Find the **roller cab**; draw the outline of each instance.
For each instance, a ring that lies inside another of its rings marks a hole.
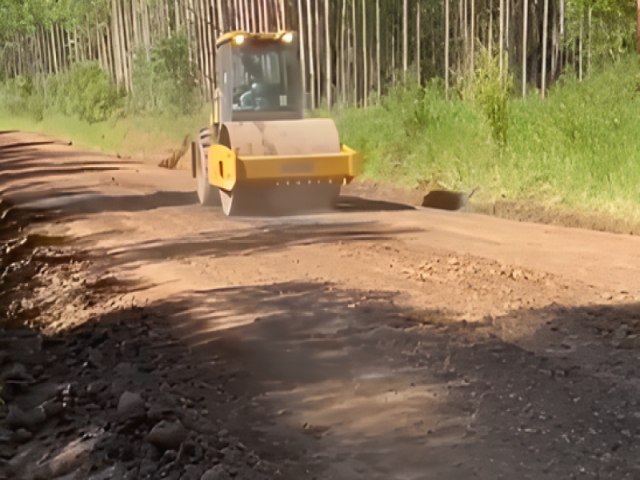
[[[295,36],[291,31],[269,34],[250,34],[243,32],[232,32],[221,37],[217,43],[217,87],[213,102],[212,124],[209,129],[204,129],[193,146],[193,170],[198,182],[198,196],[201,204],[214,204],[218,199],[226,215],[276,215],[306,213],[330,209],[339,195],[341,185],[351,182],[361,171],[362,155],[341,144],[334,122],[328,119],[304,119],[302,80]]]

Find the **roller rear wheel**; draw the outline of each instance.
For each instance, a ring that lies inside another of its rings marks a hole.
[[[192,147],[196,149],[195,156],[196,154],[195,164],[197,188],[197,195],[200,204],[204,206],[215,206],[219,205],[219,197],[217,193],[217,188],[211,185],[208,180],[207,161],[207,155],[208,145],[197,142]]]

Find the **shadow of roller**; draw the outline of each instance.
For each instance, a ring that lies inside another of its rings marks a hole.
[[[401,203],[367,199],[359,197],[349,196],[340,196],[335,203],[335,208],[337,211],[350,212],[365,212],[388,211],[397,211],[416,210],[413,206]]]
[[[220,189],[220,195],[223,211],[228,216],[253,216],[258,217],[303,215],[315,213],[323,213],[332,211],[340,190],[340,184],[319,183],[282,185],[277,186],[270,184],[238,184],[231,193]]]

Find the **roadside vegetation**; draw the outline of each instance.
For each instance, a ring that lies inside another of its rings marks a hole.
[[[567,0],[536,2],[469,0],[476,7],[475,16],[448,0],[438,2],[382,0],[375,3],[331,0],[321,12],[298,2],[265,1],[264,26],[271,31],[288,22],[302,26],[301,48],[311,115],[334,116],[344,142],[366,154],[366,178],[420,189],[441,188],[465,191],[477,190],[476,198],[485,203],[504,201],[533,203],[546,208],[564,208],[600,212],[640,223],[640,67],[635,44],[636,9],[633,0]],[[146,1],[67,0],[53,4],[45,0],[0,0],[0,129],[36,130],[70,139],[80,146],[126,155],[143,156],[155,161],[208,123],[210,99],[214,86],[212,38],[201,35],[210,24],[204,0],[195,1],[200,7],[190,11],[184,2]],[[233,0],[224,9],[216,3],[215,27],[249,22],[245,3]],[[316,41],[321,36],[336,39],[334,45]],[[495,27],[502,18],[504,28]]]
[[[150,52],[148,57],[142,52],[136,58],[132,77],[134,90],[129,94],[118,88],[106,71],[96,62],[84,62],[75,64],[66,72],[48,75],[21,75],[0,83],[0,129],[23,129],[63,136],[84,147],[129,155],[156,154],[181,143],[186,135],[196,131],[208,122],[208,114],[196,87],[193,72],[186,53],[186,39],[181,35],[160,41]]]
[[[494,59],[479,63],[476,82],[451,92],[446,99],[442,82],[435,81],[419,87],[414,80],[399,86],[367,109],[349,108],[318,111],[315,115],[334,115],[344,142],[366,153],[366,178],[396,184],[409,188],[441,188],[468,191],[478,188],[477,198],[485,202],[504,200],[533,202],[544,207],[567,207],[583,211],[595,211],[640,221],[640,97],[640,60],[630,55],[581,81],[567,74],[550,91],[545,101],[534,91],[524,99],[514,97],[512,83],[502,85],[496,76],[487,76],[481,69],[492,71]],[[4,83],[0,89],[0,130],[13,128],[42,131],[68,138],[83,146],[126,155],[151,155],[180,144],[186,135],[195,132],[208,122],[208,105],[199,102],[192,90],[171,83],[163,62],[142,65],[143,72],[155,71],[157,75],[165,75],[165,89],[144,89],[149,77],[134,96],[121,96],[95,64],[80,65],[66,75],[33,82],[19,79]],[[88,85],[85,89],[76,88],[76,84]]]
[[[423,186],[469,191],[478,188],[478,197],[489,202],[502,199],[532,201],[545,207],[566,206],[585,211],[597,211],[640,220],[640,95],[640,60],[630,55],[581,82],[568,74],[554,86],[544,101],[534,91],[526,99],[506,98],[499,91],[480,99],[465,91],[446,99],[441,84],[433,83],[421,88],[412,83],[397,89],[368,110],[350,109],[339,111],[336,117],[344,141],[367,153],[366,176],[371,179],[403,184],[408,187]],[[479,90],[491,92],[494,86],[485,85]]]

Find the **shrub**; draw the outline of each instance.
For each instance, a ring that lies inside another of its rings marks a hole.
[[[56,102],[64,113],[77,115],[81,119],[93,123],[106,120],[111,116],[118,106],[119,95],[115,86],[105,71],[96,63],[83,63],[74,65],[69,72],[62,75],[60,79],[53,80],[55,84],[55,92]]]
[[[129,104],[130,109],[136,112],[156,113],[160,112],[181,113],[190,113],[198,106],[199,101],[193,69],[189,59],[188,40],[183,34],[163,39],[147,53],[143,49],[137,52],[134,64],[133,77],[133,91]]]
[[[103,121],[109,118],[119,106],[120,95],[107,73],[102,70],[97,63],[84,63],[73,66],[71,70],[60,74],[43,77],[19,76],[0,85],[0,98],[2,108],[13,114],[27,114],[38,121],[43,119],[46,109],[55,110],[68,115],[73,115],[92,123]]]
[[[493,138],[500,148],[504,148],[507,143],[509,124],[509,103],[512,80],[506,72],[507,64],[505,60],[505,70],[500,72],[499,56],[493,54],[487,49],[482,49],[478,54],[476,68],[471,78],[463,88],[462,93],[463,97],[476,103],[482,110],[489,123]]]
[[[367,109],[347,109],[337,112],[336,119],[343,141],[364,152],[366,161],[365,169],[367,176],[410,185],[426,183],[450,187],[476,187],[469,180],[477,178],[476,171],[489,171],[494,148],[489,139],[490,133],[483,120],[474,107],[464,102],[459,98],[446,99],[443,86],[436,82],[420,87],[414,82],[399,86],[382,98],[381,104]]]

